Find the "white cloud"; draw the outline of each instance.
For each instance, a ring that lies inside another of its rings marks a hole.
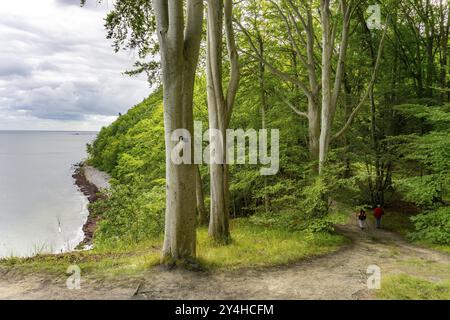
[[[105,38],[104,17],[112,5],[111,1],[105,1],[100,5],[94,0],[88,1],[88,6],[80,9],[78,0],[16,0],[3,2],[0,8],[0,42],[2,46],[0,53],[0,130],[20,129],[27,130],[45,129],[50,130],[96,130],[114,120],[118,113],[122,113],[148,95],[150,90],[145,77],[132,78],[121,74],[132,66],[135,57],[125,52],[116,55],[112,50],[110,41]]]

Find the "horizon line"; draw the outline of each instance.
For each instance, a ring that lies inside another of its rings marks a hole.
[[[0,129],[0,132],[100,132],[100,130],[56,130],[38,129]]]

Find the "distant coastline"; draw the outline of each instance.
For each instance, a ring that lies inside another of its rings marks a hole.
[[[0,257],[11,256],[26,257],[42,254],[58,253],[71,251],[84,239],[83,227],[89,213],[87,209],[88,200],[77,188],[72,177],[74,171],[73,164],[79,162],[87,157],[86,144],[92,143],[97,135],[89,132],[72,131],[60,132],[24,130],[0,130],[0,137],[0,198]]]
[[[20,129],[16,130],[10,130],[0,129],[0,133],[22,133],[20,132],[27,133],[35,133],[33,132],[40,133],[78,133],[84,135],[96,135],[100,132],[98,131],[91,131],[63,130],[24,130]]]
[[[106,195],[104,191],[110,187],[109,183],[110,177],[105,173],[93,167],[89,166],[84,163],[75,164],[75,169],[72,177],[75,179],[75,183],[79,189],[87,198],[90,204],[94,203],[100,200],[105,199]],[[89,213],[87,219],[82,229],[84,236],[83,241],[76,248],[83,248],[91,246],[93,242],[94,233],[101,218],[100,216],[94,216],[88,207]]]

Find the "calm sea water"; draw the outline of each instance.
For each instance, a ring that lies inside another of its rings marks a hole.
[[[39,253],[57,253],[72,250],[83,238],[82,227],[87,218],[87,200],[74,184],[72,176],[73,170],[73,165],[83,160],[86,156],[86,143],[91,142],[95,137],[95,133],[77,132],[50,132],[0,131],[0,258],[11,256],[30,256]]]

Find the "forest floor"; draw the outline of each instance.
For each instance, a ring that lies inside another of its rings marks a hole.
[[[351,243],[335,253],[285,266],[234,270],[228,271],[200,271],[170,270],[160,267],[156,267],[132,276],[121,276],[99,279],[89,277],[82,279],[80,290],[69,290],[66,286],[66,277],[55,277],[38,274],[26,275],[14,269],[0,267],[0,299],[7,299],[375,299],[380,297],[377,290],[369,290],[367,286],[368,277],[367,268],[372,265],[380,266],[382,281],[399,274],[404,274],[436,284],[450,282],[450,254],[408,243],[401,235],[383,229],[379,230],[370,227],[362,232],[352,222],[338,227],[338,232],[351,239]]]

